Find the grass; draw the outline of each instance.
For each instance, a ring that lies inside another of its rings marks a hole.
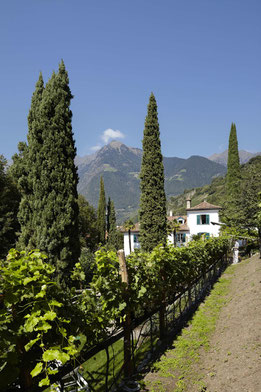
[[[197,385],[199,391],[205,390],[201,375],[195,372],[194,368],[194,364],[198,362],[200,358],[200,352],[202,349],[209,350],[210,338],[215,329],[217,320],[221,309],[227,302],[230,288],[230,284],[235,270],[235,266],[230,266],[216,284],[208,297],[195,314],[188,327],[182,331],[181,335],[173,342],[175,348],[168,351],[155,365],[155,371],[150,380],[146,381],[146,387],[152,392],[160,392],[165,390],[164,385],[175,385],[173,392],[180,392],[189,391],[192,384]]]
[[[91,390],[97,392],[101,392],[105,391],[106,376],[107,358],[105,350],[102,350],[83,364],[82,363],[81,370],[83,375],[86,379],[89,385]],[[124,361],[123,340],[121,339],[109,347],[109,355],[110,359],[109,363],[108,380],[108,386],[111,386],[121,371]],[[145,338],[139,346],[135,351],[135,362],[137,366],[144,358],[146,354],[151,348],[151,343],[150,338]],[[117,380],[117,384],[123,377],[123,372]],[[158,339],[155,337],[153,340],[153,346],[155,345]]]

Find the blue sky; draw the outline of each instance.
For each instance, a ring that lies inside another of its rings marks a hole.
[[[59,61],[63,58],[69,74],[71,91],[75,95],[72,103],[74,135],[79,156],[89,154],[115,137],[130,146],[141,147],[149,94],[153,91],[157,100],[161,135],[162,151],[165,156],[188,157],[192,155],[208,156],[215,152],[220,152],[227,148],[231,121],[236,123],[240,150],[260,151],[261,111],[261,0],[130,0],[76,0],[11,0],[0,2],[0,42],[1,54],[0,69],[1,145],[0,152],[9,159],[17,150],[17,143],[27,138],[27,119],[32,93],[41,70],[46,82],[53,70],[57,70]]]

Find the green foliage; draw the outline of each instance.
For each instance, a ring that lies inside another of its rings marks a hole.
[[[95,210],[82,195],[78,195],[79,217],[79,231],[81,247],[85,248],[86,247],[93,251],[97,249],[99,241],[98,240],[98,232],[96,223],[97,221],[96,211]]]
[[[102,176],[100,178],[100,191],[98,207],[97,214],[97,226],[99,242],[103,245],[105,244],[106,226],[106,199],[105,195],[104,184]]]
[[[83,346],[87,349],[100,342],[115,330],[121,327],[125,318],[126,302],[126,283],[122,283],[119,271],[119,262],[116,252],[101,248],[95,255],[95,260],[86,255],[89,265],[82,259],[76,264],[71,279],[82,284],[83,290],[75,297],[75,291],[64,291],[52,278],[55,268],[47,262],[47,257],[37,251],[27,253],[11,250],[7,260],[2,262],[0,290],[3,294],[4,301],[0,314],[0,335],[1,339],[0,360],[0,384],[7,388],[18,378],[20,386],[30,388],[36,385],[49,385],[50,376],[58,369],[53,360],[64,363],[77,357]],[[226,252],[229,246],[228,238],[222,237],[190,243],[187,247],[176,248],[171,245],[165,246],[159,245],[150,253],[134,252],[127,259],[127,268],[129,277],[128,304],[133,315],[138,316],[161,305],[163,294],[167,301],[188,286]],[[92,271],[93,276],[86,289],[86,268]]]
[[[207,240],[201,240],[196,242],[192,241],[186,247],[178,248],[171,245],[164,246],[158,245],[151,253],[139,252],[132,253],[127,259],[128,261],[127,265],[129,270],[130,288],[131,292],[130,301],[133,311],[138,312],[145,308],[148,310],[160,305],[163,291],[166,298],[171,298],[174,292],[177,293],[181,291],[193,281],[204,273],[210,265],[223,256],[229,246],[229,241],[225,236],[218,238],[211,238]]]
[[[167,232],[166,231],[166,199],[164,187],[164,173],[163,160],[161,152],[161,148],[159,127],[157,109],[157,104],[154,95],[151,94],[148,106],[148,111],[145,122],[143,142],[143,152],[140,176],[140,186],[141,192],[139,216],[140,214],[140,240],[141,246],[144,251],[150,251],[158,244],[166,241]]]
[[[47,262],[47,257],[38,251],[19,252],[12,248],[6,260],[1,263],[1,276],[0,289],[3,294],[3,302],[0,314],[0,335],[1,339],[0,360],[0,386],[6,388],[11,385],[18,376],[20,387],[26,389],[38,385],[50,385],[49,376],[57,371],[50,367],[54,360],[59,361],[63,364],[76,356],[79,352],[80,343],[84,341],[84,336],[75,337],[72,333],[73,325],[70,320],[73,316],[73,307],[70,312],[66,311],[66,295],[52,278],[55,270],[53,266]],[[66,317],[65,314],[70,314],[70,318]]]
[[[7,254],[9,249],[14,246],[17,239],[17,233],[19,230],[19,223],[17,219],[18,207],[19,207],[20,197],[17,187],[10,173],[7,169],[7,162],[5,158],[0,154],[0,258],[4,258]]]
[[[81,250],[81,254],[79,259],[79,263],[77,263],[76,262],[76,266],[79,264],[80,266],[81,267],[76,270],[81,273],[81,279],[80,279],[83,283],[85,287],[92,281],[93,277],[93,275],[96,269],[95,258],[95,254],[88,248],[82,248]]]

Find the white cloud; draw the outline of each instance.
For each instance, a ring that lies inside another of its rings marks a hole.
[[[103,132],[103,133],[101,137],[103,141],[107,144],[110,139],[121,139],[125,137],[125,135],[121,132],[119,130],[107,129]]]
[[[99,145],[97,145],[92,147],[89,149],[95,152],[99,150],[100,148],[101,150],[101,146]]]

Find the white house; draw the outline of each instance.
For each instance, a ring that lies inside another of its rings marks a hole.
[[[191,200],[187,199],[187,215],[179,215],[173,216],[171,211],[167,218],[169,221],[176,220],[180,225],[176,234],[176,242],[177,246],[184,246],[187,242],[191,240],[193,235],[201,234],[205,234],[207,238],[213,236],[215,237],[219,235],[220,226],[215,223],[219,223],[219,212],[221,207],[209,203],[205,201],[191,208]],[[129,239],[129,232],[122,230],[124,233],[124,247],[125,255],[128,255],[136,249],[140,249],[139,234],[139,223],[136,223],[130,233],[130,242]],[[168,242],[174,244],[174,233],[171,233],[168,237]],[[129,244],[131,241],[131,250]]]
[[[190,207],[190,200],[187,200],[187,224],[189,228],[189,232],[190,240],[193,235],[200,234],[204,234],[208,237],[213,236],[215,237],[219,235],[220,226],[212,223],[219,223],[219,212],[221,208],[220,206],[213,205],[205,201],[201,203],[194,207]]]

